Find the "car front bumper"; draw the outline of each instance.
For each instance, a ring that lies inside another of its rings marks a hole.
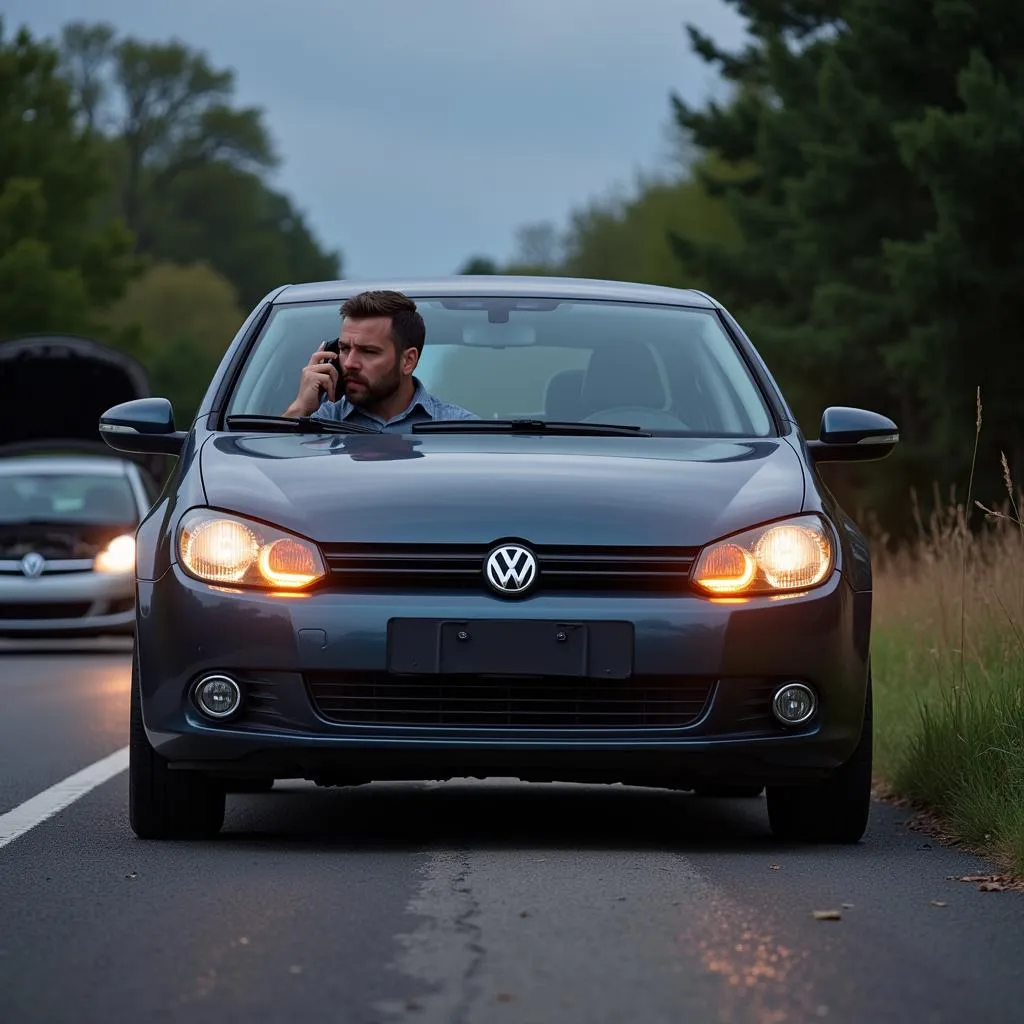
[[[867,679],[870,594],[853,592],[839,573],[813,592],[780,598],[714,601],[695,596],[545,596],[511,603],[481,595],[441,593],[324,592],[300,596],[276,596],[205,586],[172,567],[160,580],[138,582],[137,654],[143,717],[151,744],[174,765],[238,775],[270,775],[344,784],[381,780],[488,776],[686,786],[706,781],[796,780],[826,773],[849,758],[861,736]],[[388,675],[388,620],[425,617],[458,621],[517,618],[559,623],[632,623],[634,638],[632,673],[629,679],[533,680],[529,701],[537,720],[516,713],[517,680],[485,678]],[[191,691],[200,676],[224,673],[238,681],[244,698],[238,715],[226,721],[210,721],[192,704]],[[811,684],[820,696],[817,715],[804,726],[782,727],[771,714],[770,702],[777,685],[793,679]],[[488,714],[462,700],[468,686],[477,688]],[[609,710],[604,719],[592,703],[596,692]],[[546,723],[556,696],[559,716]]]
[[[81,636],[132,633],[135,623],[135,579],[132,573],[100,573],[92,571],[49,572],[33,579],[13,572],[0,572],[0,635],[7,637]]]

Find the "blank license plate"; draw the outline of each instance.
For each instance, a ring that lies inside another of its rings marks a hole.
[[[493,620],[393,619],[389,622],[388,651],[388,672],[405,674],[476,675],[525,675],[624,679],[631,675],[633,660],[633,624],[626,622],[562,622],[555,620]]]

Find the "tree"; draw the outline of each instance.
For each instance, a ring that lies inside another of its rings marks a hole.
[[[231,281],[244,305],[252,305],[271,288],[283,282],[341,277],[341,254],[321,249],[303,217],[288,197],[268,187],[263,176],[277,167],[279,161],[259,108],[234,106],[234,72],[214,67],[205,54],[177,41],[150,43],[118,35],[111,25],[76,22],[65,25],[61,35],[62,63],[75,88],[84,124],[105,137],[116,184],[116,209],[134,231],[138,251],[160,261],[192,262],[204,259]]]
[[[152,202],[153,219],[161,224],[160,232],[153,237],[152,254],[155,259],[186,264],[202,259],[233,284],[244,307],[250,308],[272,288],[285,283],[339,278],[340,274],[340,255],[322,251],[313,239],[302,215],[294,208],[287,197],[267,188],[257,176],[220,161],[182,172]]]
[[[487,273],[557,275],[642,282],[684,288],[705,288],[707,281],[697,264],[682,266],[671,242],[677,236],[732,251],[743,241],[725,199],[709,193],[700,175],[713,169],[728,180],[743,175],[744,168],[730,166],[710,155],[694,156],[693,149],[680,132],[671,133],[679,165],[673,174],[639,176],[629,194],[613,194],[590,200],[570,211],[567,228],[561,231],[549,221],[527,224],[517,232],[517,251],[510,261],[501,266],[489,257],[472,257],[460,273]]]
[[[130,235],[121,222],[97,224],[97,206],[109,184],[102,154],[91,135],[78,124],[69,83],[58,73],[58,55],[50,45],[35,40],[24,27],[10,40],[0,19],[0,206],[0,336],[52,330],[88,332],[95,324],[96,312],[119,296],[134,270]]]
[[[496,263],[492,258],[485,256],[478,255],[469,258],[457,273],[460,275],[494,275],[499,273],[499,269]]]
[[[1024,240],[1015,226],[1024,219],[1024,199],[1017,176],[1008,169],[1024,167],[1024,70],[994,53],[991,60],[975,48],[957,80],[960,103],[955,110],[928,109],[918,120],[901,125],[897,136],[906,165],[926,187],[936,212],[935,226],[917,241],[888,244],[886,253],[896,291],[909,310],[929,312],[916,317],[904,343],[892,356],[903,372],[919,382],[918,392],[926,419],[945,451],[963,450],[975,418],[975,387],[980,387],[985,409],[981,480],[989,495],[1000,492],[995,476],[999,451],[1005,452],[1018,476],[1024,463],[1024,431],[1021,427],[1019,385],[1012,368],[1018,366],[1024,310]],[[1024,30],[1018,29],[1017,47],[1024,56]]]
[[[505,269],[505,273],[533,276],[550,276],[558,274],[563,252],[561,240],[556,226],[551,221],[542,221],[525,225],[519,228],[516,234],[516,253]]]
[[[85,127],[91,131],[100,132],[114,128],[113,119],[107,119],[107,106],[112,89],[110,78],[110,66],[116,35],[114,28],[106,23],[91,25],[79,22],[69,24],[63,29],[60,46],[61,66],[63,74],[70,84],[77,101],[78,112]]]
[[[265,170],[276,165],[276,156],[258,108],[235,109],[230,103],[234,90],[234,72],[213,67],[204,53],[192,50],[177,40],[164,43],[146,43],[130,38],[119,39],[112,25],[74,22],[65,26],[60,37],[63,64],[79,92],[80,105],[90,125],[99,126],[117,140],[121,165],[121,202],[127,224],[136,234],[140,248],[148,249],[145,197],[157,193],[183,171],[218,159],[237,167]]]
[[[107,316],[108,325],[123,336],[133,338],[132,353],[148,368],[154,392],[172,401],[178,423],[190,423],[221,358],[245,318],[231,284],[205,264],[186,266],[157,264],[133,282]]]
[[[726,194],[745,241],[733,254],[680,239],[675,246],[682,260],[702,267],[716,292],[744,318],[792,396],[805,429],[814,432],[821,404],[869,405],[893,415],[902,428],[901,450],[884,474],[843,472],[844,477],[873,481],[866,493],[884,521],[903,519],[907,485],[968,478],[975,383],[984,380],[1000,416],[1000,436],[1007,445],[1020,443],[1000,347],[992,338],[1019,322],[1019,255],[1005,228],[1022,206],[1011,185],[994,170],[1019,157],[1024,21],[995,4],[822,0],[730,0],[746,17],[752,42],[740,53],[725,53],[691,28],[695,50],[719,68],[734,90],[730,103],[693,108],[675,97],[676,116],[701,149],[750,168],[746,177],[726,184],[711,174],[709,186]],[[895,489],[888,484],[900,469],[904,475]]]
[[[675,257],[671,241],[673,235],[731,250],[740,243],[738,230],[724,202],[710,195],[692,173],[684,171],[673,177],[640,178],[632,196],[594,201],[572,213],[565,246],[564,272],[577,277],[632,281],[684,288],[706,288],[708,283],[696,267],[683,266]]]

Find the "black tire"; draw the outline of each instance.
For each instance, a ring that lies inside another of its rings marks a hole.
[[[764,788],[761,784],[738,785],[708,785],[697,787],[694,791],[694,795],[701,798],[738,799],[751,799],[759,797]]]
[[[826,781],[800,786],[768,786],[767,791],[767,811],[772,832],[778,839],[808,843],[853,844],[860,841],[867,827],[871,801],[873,743],[873,705],[871,676],[869,671],[861,738],[851,758]]]
[[[154,751],[146,736],[142,717],[137,663],[133,660],[129,747],[129,817],[132,830],[140,839],[192,839],[214,837],[220,830],[224,821],[226,803],[225,788],[214,779],[194,771],[170,770],[167,761]]]

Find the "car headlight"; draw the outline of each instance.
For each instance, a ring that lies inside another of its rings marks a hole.
[[[134,535],[124,534],[112,539],[94,558],[93,567],[95,571],[103,573],[121,574],[133,572],[135,568],[136,547]]]
[[[185,515],[179,528],[177,548],[181,565],[192,576],[209,583],[294,591],[307,587],[323,577],[326,571],[319,549],[315,544],[284,530],[238,516],[206,509],[195,509]]]
[[[791,592],[812,588],[826,579],[834,567],[835,557],[833,540],[824,521],[815,514],[769,524],[734,535],[708,545],[703,549],[695,562],[691,577],[694,584],[708,593],[719,596],[743,596],[757,594]]]

